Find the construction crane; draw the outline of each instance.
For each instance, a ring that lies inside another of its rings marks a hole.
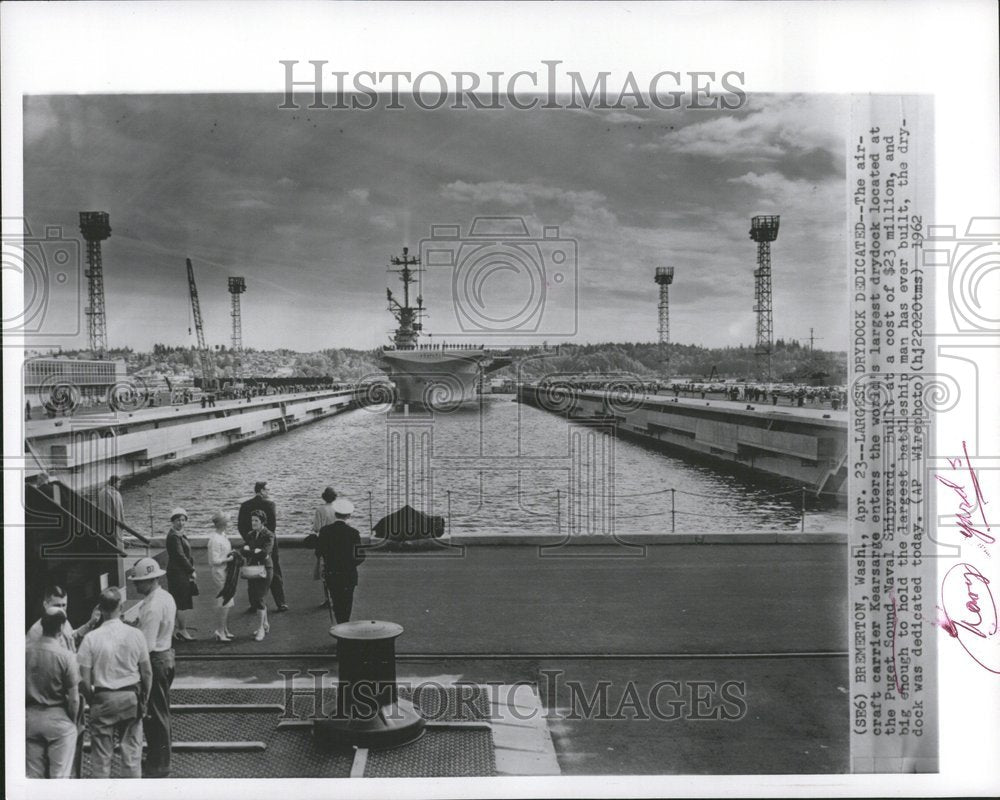
[[[192,310],[197,340],[198,355],[202,376],[202,391],[212,391],[216,389],[216,369],[213,356],[206,344],[200,307],[193,267],[190,259],[186,259],[187,271]]]

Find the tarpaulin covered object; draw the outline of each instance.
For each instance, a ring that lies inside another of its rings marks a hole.
[[[376,537],[383,538],[393,542],[401,542],[435,538],[439,538],[444,534],[445,522],[443,517],[427,515],[407,505],[404,506],[379,520],[373,528]]]

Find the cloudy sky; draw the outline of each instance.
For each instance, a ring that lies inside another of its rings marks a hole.
[[[387,260],[405,245],[416,252],[434,224],[460,225],[463,237],[476,216],[521,216],[536,239],[548,225],[576,245],[577,263],[551,264],[552,246],[541,247],[546,303],[531,320],[539,340],[603,341],[655,341],[657,334],[656,266],[677,268],[671,295],[671,340],[710,346],[753,344],[755,244],[747,237],[751,215],[781,214],[780,235],[773,247],[775,337],[806,339],[812,326],[822,348],[846,347],[844,164],[845,102],[829,96],[752,96],[740,111],[412,110],[278,110],[279,97],[269,95],[35,96],[25,100],[24,207],[33,234],[61,225],[66,236],[78,238],[78,211],[109,211],[113,233],[103,247],[109,340],[112,346],[193,343],[184,258],[193,259],[209,344],[230,343],[228,275],[244,275],[243,344],[259,348],[375,347],[383,343],[394,324],[385,306]],[[425,273],[426,328],[437,336],[461,332],[452,268],[434,267]],[[487,270],[480,275],[485,316],[503,317],[532,291],[523,273]],[[83,303],[73,281],[51,287],[45,330],[75,316]],[[85,345],[83,334],[61,340],[64,347]]]

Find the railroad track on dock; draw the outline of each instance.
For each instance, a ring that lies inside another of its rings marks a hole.
[[[496,653],[476,652],[396,654],[396,662],[459,661],[497,660],[506,661],[571,660],[635,661],[644,660],[742,660],[810,658],[845,658],[849,656],[849,651],[792,651],[733,653]],[[289,652],[285,653],[177,653],[176,661],[240,661],[251,660],[264,661],[329,660],[337,658],[333,652]]]

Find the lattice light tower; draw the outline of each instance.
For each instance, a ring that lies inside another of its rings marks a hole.
[[[246,285],[244,277],[228,277],[228,289],[231,295],[232,338],[231,347],[233,354],[233,366],[234,376],[240,376],[241,372],[242,336],[240,295],[246,291]]]
[[[101,242],[110,237],[111,231],[108,212],[80,212],[80,229],[87,245],[87,268],[85,275],[88,281],[88,305],[86,311],[88,323],[89,347],[99,359],[108,349],[101,247]]]
[[[669,322],[669,286],[673,283],[674,273],[674,267],[657,267],[655,273],[654,280],[659,286],[659,301],[658,305],[659,319],[659,327],[658,325],[660,357],[664,365],[665,372],[669,372],[669,353],[668,348],[670,339]]]
[[[757,268],[754,272],[755,282],[755,301],[754,310],[757,315],[755,354],[759,359],[766,356],[766,378],[769,383],[771,379],[771,355],[773,347],[773,332],[770,243],[777,239],[780,217],[776,215],[759,215],[751,219],[750,238],[757,243]]]

